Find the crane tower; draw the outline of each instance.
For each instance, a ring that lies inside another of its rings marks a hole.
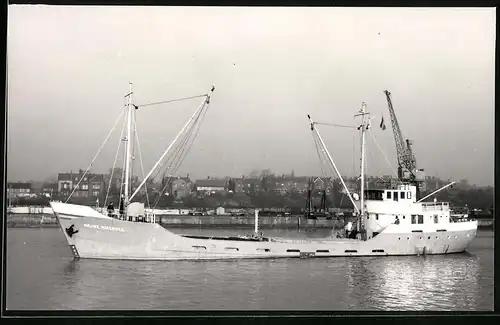
[[[420,189],[425,179],[424,170],[422,169],[417,169],[416,159],[412,149],[412,143],[409,139],[404,140],[402,134],[392,103],[391,94],[387,89],[383,92],[386,95],[392,127],[396,144],[398,167],[398,179],[402,182],[409,183],[416,186],[417,190],[417,200],[419,199],[420,193]]]

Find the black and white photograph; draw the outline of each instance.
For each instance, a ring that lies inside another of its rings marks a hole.
[[[8,5],[7,10],[6,142],[4,307],[8,311],[119,311],[294,312],[491,312],[494,308],[494,178],[496,9],[484,7],[320,7]]]

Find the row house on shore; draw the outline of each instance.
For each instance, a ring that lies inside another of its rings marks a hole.
[[[8,182],[7,187],[7,198],[22,197],[33,197],[41,195],[48,197],[52,197],[53,195],[57,194],[57,183],[30,182]]]
[[[332,181],[330,178],[322,177],[317,177],[303,176],[295,177],[282,175],[280,176],[267,176],[262,181],[262,187],[265,192],[274,192],[281,195],[300,194],[305,195],[309,189],[314,192],[325,190],[329,193],[332,188]]]
[[[58,184],[56,183],[44,183],[42,187],[41,194],[47,197],[51,197],[55,196],[58,192]]]
[[[194,190],[199,197],[221,193],[228,193],[228,180],[224,179],[216,179],[208,177],[207,179],[200,180],[196,180],[194,186]]]
[[[256,178],[247,178],[243,176],[240,178],[230,178],[228,182],[228,190],[234,193],[241,194],[254,195],[257,193],[261,192],[262,188],[262,179]]]
[[[9,198],[22,197],[29,197],[35,195],[32,190],[32,184],[28,182],[8,182],[7,185],[7,197]]]
[[[162,188],[165,188],[164,193],[168,195],[172,195],[175,200],[180,200],[190,195],[193,190],[194,185],[190,179],[188,174],[186,177],[173,177],[166,179],[162,185]]]
[[[106,191],[106,175],[90,173],[84,174],[82,170],[77,173],[58,173],[57,189],[59,196],[67,197],[76,188],[73,194],[74,197],[85,198],[97,198],[104,195]]]

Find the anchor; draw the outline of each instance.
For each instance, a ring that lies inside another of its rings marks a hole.
[[[79,232],[79,230],[74,230],[74,225],[73,223],[70,227],[66,228],[65,227],[66,232],[70,238],[75,234]]]

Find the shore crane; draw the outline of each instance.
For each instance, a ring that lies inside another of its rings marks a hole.
[[[409,183],[416,186],[417,192],[417,201],[420,197],[420,186],[424,179],[423,169],[417,169],[416,159],[412,149],[412,142],[408,139],[404,140],[402,134],[392,103],[391,94],[387,89],[383,92],[386,95],[392,127],[396,144],[398,167],[398,179],[402,182]]]

